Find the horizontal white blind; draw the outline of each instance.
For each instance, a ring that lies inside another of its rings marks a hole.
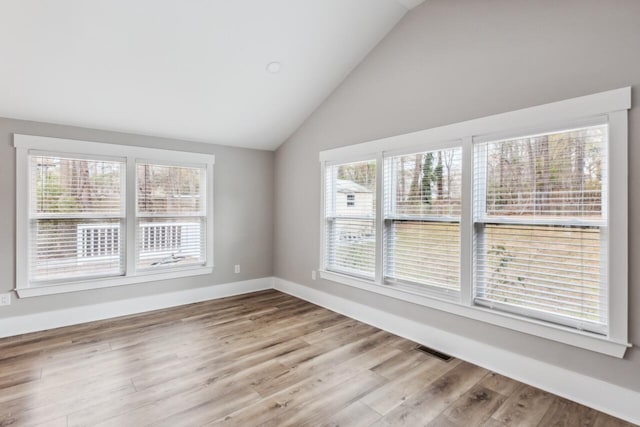
[[[145,269],[200,264],[204,264],[206,260],[206,168],[164,165],[140,162],[136,164],[137,180],[136,265],[138,269]]]
[[[475,222],[475,251],[476,255],[475,298],[478,304],[605,334],[607,325],[607,290],[605,286],[607,251],[606,233],[607,143],[607,125],[599,125],[564,131],[476,144],[474,168],[476,207]]]
[[[462,169],[461,164],[462,148],[454,148],[385,158],[384,192],[385,196],[385,277],[387,281],[394,281],[456,291],[460,289],[460,236],[461,180]]]
[[[376,239],[375,227],[376,195],[376,161],[368,161],[328,166],[325,171],[325,237],[326,241],[325,266],[328,270],[347,273],[368,278],[373,278],[375,274],[375,261]]]
[[[59,280],[124,274],[123,228],[124,224],[124,162],[107,160],[66,158],[31,154],[29,158],[30,178],[29,186],[30,200],[29,274],[31,282],[46,282]]]

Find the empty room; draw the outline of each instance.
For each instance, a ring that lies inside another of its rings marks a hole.
[[[0,427],[259,426],[599,427],[640,425],[640,230],[640,107],[640,0],[0,0]]]

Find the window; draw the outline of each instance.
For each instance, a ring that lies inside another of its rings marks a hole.
[[[324,176],[324,220],[320,277],[471,318],[618,357],[624,355],[628,338],[627,111],[630,107],[630,88],[626,88],[361,144],[320,152]],[[375,177],[376,165],[383,166],[382,176]]]
[[[374,273],[376,244],[375,226],[376,162],[372,161],[359,162],[329,166],[326,172],[326,187],[325,202],[326,240],[327,244],[326,259],[327,268],[334,271],[344,272],[358,276],[372,278]],[[354,197],[354,204],[350,205],[349,195]],[[359,199],[358,205],[354,206],[356,193]]]
[[[141,270],[192,264],[203,264],[206,257],[205,238],[206,222],[206,167],[191,167],[171,166],[141,162],[136,164],[137,170],[137,222],[136,267]]]
[[[124,225],[125,205],[123,186],[125,175],[124,161],[33,154],[29,156],[31,173],[30,186],[30,208],[29,273],[33,284],[83,277],[116,276],[123,274],[125,266],[121,240]]]
[[[423,286],[424,291],[447,291],[455,295],[460,287],[460,218],[461,196],[461,147],[388,157],[385,162],[385,255],[385,277],[387,281]]]
[[[212,272],[212,187],[213,157],[207,155],[20,135],[16,135],[17,160],[18,228],[17,259],[17,290],[20,296],[32,296],[109,286]]]
[[[607,332],[607,300],[605,274],[607,268],[606,231],[607,145],[607,124],[475,144],[476,156],[474,175],[476,212],[474,221],[476,253],[475,303],[495,309],[522,314],[596,332]]]

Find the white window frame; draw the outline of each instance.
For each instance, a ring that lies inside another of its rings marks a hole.
[[[462,141],[462,197],[460,235],[461,249],[460,296],[457,301],[447,300],[420,290],[386,283],[382,275],[384,258],[382,240],[384,220],[381,210],[385,203],[382,183],[378,182],[376,195],[378,211],[376,226],[378,241],[376,248],[376,270],[375,281],[327,271],[322,256],[325,252],[324,229],[321,229],[320,277],[329,280],[390,297],[585,349],[620,358],[631,345],[628,341],[628,112],[631,107],[631,87],[613,90],[406,134],[320,152],[321,172],[321,185],[325,186],[324,175],[326,164],[343,163],[375,158],[381,166],[385,157],[404,152],[421,152],[442,148],[449,141]],[[545,132],[573,127],[603,117],[609,125],[608,160],[609,186],[607,211],[609,216],[608,238],[608,330],[606,334],[598,334],[506,312],[501,312],[473,304],[473,240],[474,236],[473,175],[474,142],[494,138],[498,135],[524,135],[541,131]],[[324,200],[321,200],[321,213],[324,220]]]
[[[213,256],[214,242],[213,225],[213,193],[215,156],[206,154],[113,144],[28,135],[14,134],[14,145],[16,152],[16,291],[20,298],[56,294],[192,276],[212,273],[214,267]],[[43,153],[53,156],[75,155],[87,158],[96,157],[117,157],[125,160],[125,222],[123,244],[125,252],[125,275],[92,279],[80,279],[35,285],[30,283],[29,274],[29,210],[30,196],[29,155]],[[196,166],[206,168],[206,262],[201,265],[179,266],[164,268],[160,271],[137,271],[135,266],[136,230],[136,164],[141,161],[148,161],[172,165]]]

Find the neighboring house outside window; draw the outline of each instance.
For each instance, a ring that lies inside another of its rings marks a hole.
[[[373,208],[373,194],[372,190],[350,179],[336,179],[336,204],[338,213],[347,213],[354,214],[358,213],[363,214],[369,213]],[[342,211],[341,206],[346,206],[347,210]]]
[[[376,240],[375,231],[375,162],[358,162],[354,163],[332,166],[328,175],[329,184],[325,190],[331,192],[330,198],[331,202],[326,204],[326,237],[329,247],[327,255],[327,262],[335,271],[341,271],[364,277],[369,277],[374,273]],[[349,205],[349,195],[354,196],[353,205]]]

